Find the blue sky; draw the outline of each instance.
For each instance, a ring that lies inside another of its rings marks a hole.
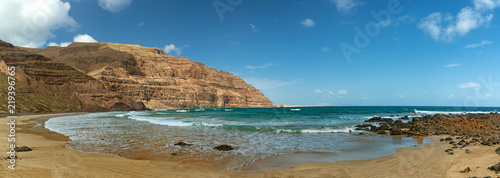
[[[233,73],[259,89],[276,104],[327,105],[412,105],[435,106],[500,106],[500,54],[498,46],[500,42],[500,0],[452,0],[434,1],[412,0],[319,0],[315,1],[283,0],[264,1],[260,0],[167,0],[163,1],[143,0],[72,0],[68,1],[54,0],[3,0],[0,4],[0,39],[21,46],[43,48],[50,45],[67,45],[72,42],[106,42],[135,44],[163,49],[174,56],[186,56],[195,61],[201,62],[210,67]]]

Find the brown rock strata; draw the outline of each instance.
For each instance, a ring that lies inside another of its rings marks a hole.
[[[73,67],[85,73],[104,84],[110,90],[119,94],[144,103],[148,108],[155,109],[178,108],[228,108],[251,107],[273,107],[272,102],[268,99],[258,90],[233,74],[207,67],[201,63],[192,61],[185,57],[166,56],[163,50],[135,45],[131,45],[108,43],[73,43],[67,47],[50,47],[43,49],[26,49],[28,50]]]
[[[131,98],[109,90],[103,83],[68,65],[54,61],[42,55],[34,53],[22,48],[16,47],[0,40],[0,86],[3,88],[0,97],[3,103],[0,107],[0,112],[7,112],[7,82],[8,71],[7,67],[15,66],[15,109],[16,113],[25,112],[49,112],[72,111],[98,111],[121,110],[142,110],[146,109],[143,103],[135,101]]]

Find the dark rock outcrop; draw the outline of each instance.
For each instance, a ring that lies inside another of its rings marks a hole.
[[[499,173],[500,171],[500,163],[499,163],[497,164],[496,164],[488,168],[489,170],[496,171],[496,173]]]
[[[179,146],[191,146],[194,144],[190,144],[182,142],[177,142],[179,143],[175,143],[174,145]]]
[[[14,148],[15,152],[23,152],[32,151],[32,148],[31,148],[27,146],[23,146],[21,147],[16,147]]]
[[[228,145],[221,145],[213,148],[221,151],[229,151],[235,149]]]

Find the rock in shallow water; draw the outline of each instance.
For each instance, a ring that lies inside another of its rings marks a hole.
[[[182,146],[191,146],[194,144],[190,144],[182,142],[179,142],[173,145]]]
[[[221,151],[229,151],[235,149],[228,145],[221,145],[213,148]]]

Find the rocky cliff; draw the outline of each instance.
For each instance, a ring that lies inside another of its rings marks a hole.
[[[155,109],[178,108],[219,108],[256,107],[273,107],[272,102],[258,90],[233,74],[207,67],[201,63],[192,61],[185,57],[166,56],[163,50],[133,45],[106,43],[73,43],[66,47],[50,47],[43,49],[25,49],[31,52],[39,54],[58,62],[73,67],[104,84],[106,88],[121,95],[143,102],[148,108]]]
[[[44,56],[19,48],[0,40],[0,88],[2,86],[0,112],[7,112],[7,78],[8,72],[7,67],[14,66],[16,71],[15,78],[15,92],[16,112],[45,112],[68,111],[99,111],[122,110],[142,110],[146,109],[143,103],[135,101],[130,97],[124,96],[117,92],[114,92],[108,89],[105,84],[72,67],[62,63],[56,62]]]

